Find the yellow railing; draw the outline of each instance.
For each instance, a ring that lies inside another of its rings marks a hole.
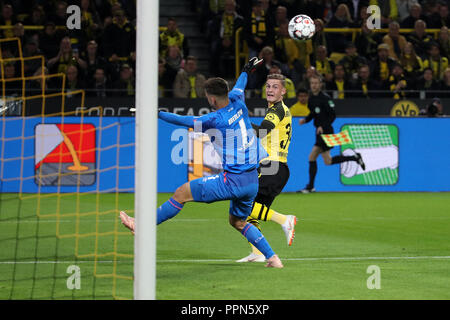
[[[235,41],[235,72],[237,79],[241,71],[241,59],[248,60],[248,50],[247,45],[245,40],[241,38],[243,29],[241,26],[236,32]],[[324,28],[324,33],[341,33],[352,34],[352,41],[355,42],[357,35],[361,32],[361,28]],[[432,34],[437,40],[440,29],[426,29],[426,34]],[[414,29],[399,29],[400,34],[406,34],[410,33],[414,31]],[[379,33],[388,33],[389,29],[386,28],[382,29],[375,29],[372,31]]]

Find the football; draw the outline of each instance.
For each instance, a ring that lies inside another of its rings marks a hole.
[[[291,19],[288,26],[288,31],[291,38],[298,40],[304,40],[312,38],[315,32],[315,25],[313,20],[309,16],[305,15],[297,15]]]

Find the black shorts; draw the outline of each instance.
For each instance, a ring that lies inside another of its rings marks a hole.
[[[314,145],[320,147],[323,151],[327,151],[333,148],[334,147],[329,147],[325,142],[321,136],[322,135],[316,134],[316,140]],[[333,134],[334,132],[333,128],[331,127],[329,128],[323,128],[323,134]],[[316,129],[317,131],[317,128]]]
[[[287,163],[274,161],[268,161],[263,163],[261,163],[258,172],[261,173],[261,167],[275,167],[278,163],[278,170],[275,174],[271,175],[259,175],[259,186],[258,193],[255,199],[256,202],[266,205],[269,208],[276,196],[280,194],[285,186],[289,178],[290,172]]]

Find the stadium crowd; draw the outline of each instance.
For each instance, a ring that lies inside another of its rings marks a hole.
[[[200,74],[196,57],[190,54],[189,39],[178,26],[175,18],[169,18],[166,25],[161,25],[159,51],[159,97],[204,97],[203,86],[206,76],[219,76],[234,81],[236,31],[242,27],[240,38],[249,57],[258,56],[264,59],[264,66],[250,77],[248,85],[253,97],[264,97],[264,85],[267,74],[281,72],[287,77],[287,98],[298,97],[309,87],[308,80],[312,73],[322,74],[328,92],[336,99],[352,97],[431,98],[450,98],[450,72],[449,1],[437,0],[248,0],[190,0],[197,13],[200,32],[205,33],[208,44],[210,60],[208,74]],[[0,27],[1,38],[19,37],[25,57],[40,55],[45,56],[45,67],[34,60],[25,61],[24,70],[25,76],[60,73],[66,73],[66,91],[86,89],[89,96],[133,96],[135,92],[136,1],[118,0],[41,1],[1,0]],[[312,39],[304,41],[290,39],[287,29],[290,18],[299,13],[307,14],[315,20],[316,32]],[[381,28],[386,28],[388,33],[376,32],[368,27],[367,6],[377,4],[381,10]],[[81,9],[81,29],[67,30],[67,6],[77,4]],[[19,61],[4,61],[2,72],[5,79],[18,77],[22,71]],[[17,48],[9,42],[0,42],[1,58],[5,59],[17,56]],[[21,94],[22,81],[8,81],[5,86],[7,95]],[[27,95],[42,88],[41,78],[27,84]],[[49,93],[61,85],[58,81],[50,79],[44,86]],[[357,32],[324,32],[324,28],[343,29],[356,28]],[[412,29],[406,33],[399,33],[400,28]],[[431,29],[438,30],[437,34],[426,32]]]
[[[449,1],[433,0],[257,0],[250,1],[239,0],[193,0],[193,8],[197,6],[201,30],[206,32],[210,51],[210,75],[234,79],[236,31],[242,27],[241,38],[247,44],[249,57],[257,56],[264,59],[265,65],[249,78],[248,88],[253,90],[255,96],[263,96],[263,88],[267,74],[280,71],[290,80],[289,97],[300,95],[308,87],[308,77],[315,72],[322,75],[329,93],[336,99],[351,97],[431,98],[438,95],[442,98],[450,97],[450,45],[449,30],[450,24]],[[186,39],[182,40],[182,30],[177,29],[175,19],[170,19],[167,30],[174,28],[178,42],[172,42],[176,48],[160,52],[160,80],[161,96],[171,96],[171,88],[176,97],[198,97],[197,92],[204,78],[196,69],[186,70],[183,64],[197,58],[190,55]],[[313,17],[316,27],[316,33],[310,40],[299,41],[289,38],[288,23],[293,16],[300,13]],[[376,32],[369,27],[367,9],[370,4],[380,6],[381,28],[386,28],[387,32]],[[350,32],[324,32],[324,28],[344,29],[357,28],[355,36]],[[405,34],[398,31],[402,29],[412,29]],[[437,29],[436,38],[430,29]],[[180,85],[184,88],[182,96],[179,91]]]
[[[134,70],[135,62],[136,30],[135,26],[136,12],[135,1],[107,0],[109,1],[91,0],[70,1],[13,0],[9,1],[1,1],[0,26],[4,26],[0,31],[2,39],[17,37],[20,41],[24,57],[43,55],[45,59],[44,69],[39,60],[27,60],[24,64],[24,76],[61,73],[66,74],[66,91],[85,89],[89,96],[134,96],[135,82]],[[78,5],[81,10],[81,28],[70,30],[66,27],[68,16],[67,7],[72,4]],[[3,79],[20,77],[22,72],[20,61],[6,60],[3,64]],[[7,59],[19,56],[16,42],[1,42],[1,59]],[[7,95],[22,95],[22,81],[5,81]],[[55,77],[48,79],[45,87],[46,93],[61,89],[61,80]],[[26,95],[36,94],[33,89],[40,91],[42,87],[41,78],[27,82]]]

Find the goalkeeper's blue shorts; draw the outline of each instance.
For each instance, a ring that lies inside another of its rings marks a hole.
[[[249,171],[237,174],[226,171],[216,175],[196,179],[191,181],[190,184],[191,191],[194,201],[209,203],[225,200],[231,200],[229,214],[230,214],[244,220],[251,214],[253,202],[258,192],[258,171],[255,169]]]

